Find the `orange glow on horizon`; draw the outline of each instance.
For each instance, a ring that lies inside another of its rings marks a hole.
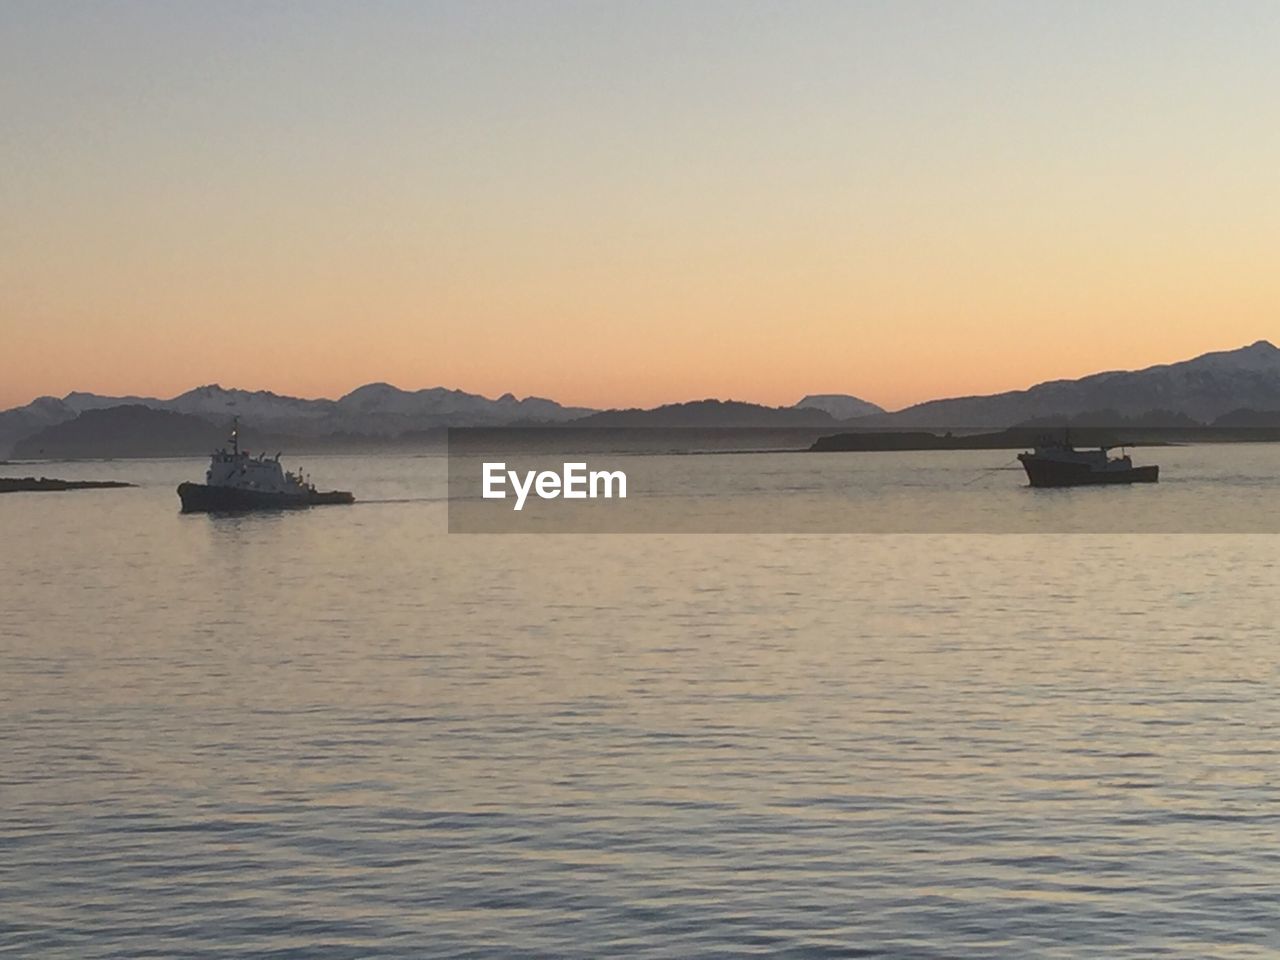
[[[0,409],[71,391],[170,396],[205,383],[332,398],[370,381],[547,397],[572,406],[645,406],[714,396],[787,406],[809,393],[849,393],[893,409],[932,398],[1024,388],[1042,380],[1169,362],[1276,337],[1280,131],[1256,96],[1280,82],[1269,7],[1226,18],[1209,6],[1180,8],[1156,19],[1137,7],[945,6],[923,18],[896,4],[811,5],[787,11],[748,3],[511,6],[498,18],[482,4],[206,7],[126,4],[120,17],[105,17],[93,6],[22,6],[0,16],[0,55],[13,82],[0,85],[12,156],[0,202]]]

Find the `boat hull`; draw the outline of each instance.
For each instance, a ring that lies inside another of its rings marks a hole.
[[[310,491],[303,495],[287,494],[184,482],[178,486],[177,491],[184,513],[205,512],[241,512],[259,510],[298,509],[321,505],[354,503],[354,495],[344,491]]]
[[[1089,465],[1031,458],[1020,458],[1032,487],[1058,487],[1108,485],[1158,482],[1159,466],[1153,465],[1116,469],[1094,470]]]

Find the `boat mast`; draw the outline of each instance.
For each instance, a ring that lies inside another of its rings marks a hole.
[[[238,457],[239,453],[238,436],[238,416],[234,416],[230,438],[233,448],[233,455]]]

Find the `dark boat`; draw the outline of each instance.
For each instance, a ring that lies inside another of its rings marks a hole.
[[[1108,456],[1108,447],[1080,451],[1074,448],[1067,437],[1061,442],[1046,440],[1036,444],[1033,452],[1018,455],[1032,487],[1057,487],[1091,485],[1144,483],[1158,483],[1159,466],[1154,465],[1134,467],[1128,454],[1113,458]]]
[[[352,504],[355,498],[349,491],[319,491],[306,479],[282,468],[278,457],[252,456],[240,449],[238,441],[238,424],[233,423],[230,452],[225,447],[213,453],[204,484],[185,482],[177,487],[183,512],[236,512],[264,509],[289,509],[331,504]]]
[[[182,504],[182,512],[236,512],[261,509],[288,509],[330,504],[349,504],[354,502],[353,494],[343,491],[319,491],[312,489],[300,494],[238,488],[184,482],[176,488]]]

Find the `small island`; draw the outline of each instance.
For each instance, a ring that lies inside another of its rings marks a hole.
[[[135,484],[119,481],[73,481],[42,477],[38,478],[30,477],[19,478],[7,477],[0,477],[0,493],[23,492],[54,492],[72,490],[135,487]]]

